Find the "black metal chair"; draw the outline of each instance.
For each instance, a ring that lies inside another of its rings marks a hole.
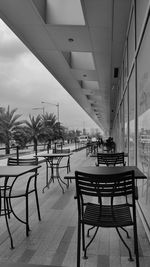
[[[38,165],[38,158],[34,157],[36,158],[17,158],[9,157],[7,163],[7,165],[12,166],[20,165],[21,166],[25,166]]]
[[[128,238],[129,236],[127,230],[123,227],[129,226],[133,226],[134,240],[134,250],[136,257],[136,266],[139,266],[138,239],[137,234],[136,211],[136,206],[135,202],[136,198],[135,187],[134,171],[127,172],[118,174],[102,175],[88,174],[83,172],[75,171],[76,183],[76,194],[78,210],[78,225],[77,248],[77,267],[80,267],[80,260],[81,238],[82,233],[82,249],[84,253],[84,259],[87,259],[87,249],[94,239],[99,228],[100,227],[115,228],[121,240],[127,249],[129,253],[129,260],[133,261],[131,250],[123,238],[121,233],[121,229],[125,231]],[[93,236],[86,245],[85,238],[85,225],[91,226],[89,227],[87,234],[88,237],[90,230],[96,228]],[[90,197],[93,199],[89,202]]]
[[[124,152],[119,152],[121,153],[97,153],[97,161],[96,166],[104,165],[109,166],[113,166],[120,165],[124,166],[126,165],[124,157]]]
[[[29,178],[22,180],[23,183],[25,187],[22,189],[17,190],[16,187],[16,185],[17,183],[20,178],[22,179],[24,177],[16,177],[9,186],[8,194],[7,199],[8,197],[8,203],[10,210],[18,220],[19,220],[26,225],[26,234],[28,237],[30,229],[29,226],[29,196],[31,193],[35,193],[36,202],[38,215],[38,219],[41,220],[40,210],[38,197],[37,184],[37,177],[38,173],[33,173]],[[25,197],[26,205],[26,216],[25,221],[18,217],[14,211],[14,210],[11,203],[11,199],[22,198],[20,197]],[[15,158],[9,157],[8,160],[7,165],[12,166],[20,165],[21,166],[38,165],[38,159],[36,158],[22,159],[24,158]]]

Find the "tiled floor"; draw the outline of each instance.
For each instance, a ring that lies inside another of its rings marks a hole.
[[[40,205],[42,219],[39,223],[34,202],[34,197],[30,201],[30,225],[31,231],[28,239],[25,234],[25,226],[12,217],[10,220],[10,225],[15,247],[14,251],[10,249],[10,244],[5,224],[4,218],[1,217],[0,228],[0,263],[0,267],[5,263],[26,263],[30,267],[30,264],[44,265],[48,265],[50,267],[76,267],[76,239],[77,213],[76,200],[74,200],[75,189],[74,180],[70,185],[69,189],[63,194],[57,182],[52,183],[50,188],[45,190],[44,194],[42,193],[42,189],[45,183],[45,163],[43,163],[40,172],[38,182]],[[94,241],[88,249],[88,260],[81,259],[81,267],[131,267],[135,266],[135,262],[128,262],[128,253],[121,243],[117,234],[114,229],[100,229]],[[148,241],[143,227],[140,218],[138,218],[138,230],[140,253],[140,261],[142,267],[146,267],[150,266],[150,245]],[[75,152],[72,156],[71,161],[71,169],[73,170],[77,168],[77,166],[90,165],[95,165],[95,158],[86,157],[85,150],[79,152]],[[24,205],[23,201],[15,201],[14,205],[20,217],[24,215]],[[61,170],[62,178],[65,174],[65,170]],[[132,238],[129,241],[132,247]]]

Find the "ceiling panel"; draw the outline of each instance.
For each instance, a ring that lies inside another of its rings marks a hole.
[[[75,0],[77,1],[71,0],[51,0],[47,0],[46,11],[46,22],[47,24],[60,25],[85,25],[85,22],[82,9],[80,0]]]
[[[113,1],[107,0],[84,0],[83,2],[83,6],[85,6],[85,17],[87,20],[87,24],[90,26],[95,27],[100,26],[108,28],[108,27],[111,28],[112,26],[112,11]]]
[[[52,39],[53,39],[58,50],[67,51],[85,51],[89,52],[92,50],[90,37],[89,35],[88,28],[84,26],[78,27],[80,26],[57,26],[53,27],[53,26],[46,25],[47,30]],[[69,41],[69,39],[73,39],[73,41]]]
[[[95,64],[94,66],[93,56],[91,52],[71,52],[71,68],[76,69],[95,70]]]
[[[84,70],[71,69],[71,72],[75,78],[75,79],[80,80],[94,81],[97,80],[97,75],[96,71]]]

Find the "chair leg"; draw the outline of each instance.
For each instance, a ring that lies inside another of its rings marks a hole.
[[[90,227],[87,231],[87,237],[90,237],[90,230],[94,229],[96,227],[94,226]]]
[[[7,229],[9,236],[11,245],[11,249],[14,249],[13,240],[10,229],[7,216],[7,204],[8,202],[5,198],[4,200],[4,213],[6,224]]]
[[[141,266],[139,264],[139,256],[138,243],[137,228],[136,222],[133,228],[134,236],[134,246],[136,261],[136,267],[137,267]]]
[[[128,246],[124,240],[117,227],[116,226],[116,230],[121,240],[127,249],[129,253],[129,261],[134,261],[132,256],[130,248]]]
[[[28,195],[26,195],[26,236],[29,236],[29,230],[30,232],[29,225],[29,217],[28,204]]]
[[[85,227],[83,222],[82,225],[82,250],[85,251]]]
[[[87,249],[94,239],[98,231],[99,227],[97,226],[94,234],[90,241],[86,246],[84,250],[84,254],[83,258],[86,259],[88,259],[87,254],[86,256]]]
[[[77,267],[80,267],[80,257],[81,243],[81,226],[79,220],[78,222],[78,226],[77,241]]]
[[[37,188],[35,190],[35,194],[37,207],[38,215],[39,221],[41,221],[41,219],[40,210],[38,197]]]
[[[120,227],[126,234],[128,239],[130,239],[129,233],[128,232],[124,227]]]

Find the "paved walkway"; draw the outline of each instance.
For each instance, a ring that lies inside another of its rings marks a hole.
[[[15,247],[12,251],[10,248],[10,242],[6,228],[6,223],[3,217],[1,217],[0,228],[0,266],[3,266],[3,262],[12,263],[18,263],[18,267],[22,263],[31,265],[32,264],[40,264],[51,267],[76,267],[77,231],[77,204],[74,198],[75,192],[75,184],[73,180],[70,185],[63,195],[57,180],[51,184],[50,188],[45,190],[44,195],[42,192],[43,187],[45,184],[45,164],[43,163],[41,168],[39,169],[38,186],[39,199],[42,221],[38,222],[35,200],[35,196],[31,194],[30,199],[29,219],[31,231],[29,237],[26,237],[25,232],[25,226],[13,217],[12,215],[10,221],[10,226],[12,233]],[[122,244],[115,230],[113,229],[99,229],[94,241],[88,249],[88,260],[81,259],[81,267],[135,267],[135,262],[129,262],[127,250]],[[138,230],[140,257],[140,266],[145,267],[150,266],[150,245],[145,233],[143,226],[139,217],[138,218]],[[86,156],[86,150],[82,150],[78,152],[74,152],[71,158],[71,171],[77,169],[82,166],[94,166],[96,159],[93,157]],[[14,200],[13,205],[18,215],[22,217],[25,215],[24,204],[24,199]],[[61,169],[61,175],[62,179],[66,174],[66,170]],[[128,244],[133,248],[133,238],[128,240]],[[131,229],[129,228],[132,237]]]

